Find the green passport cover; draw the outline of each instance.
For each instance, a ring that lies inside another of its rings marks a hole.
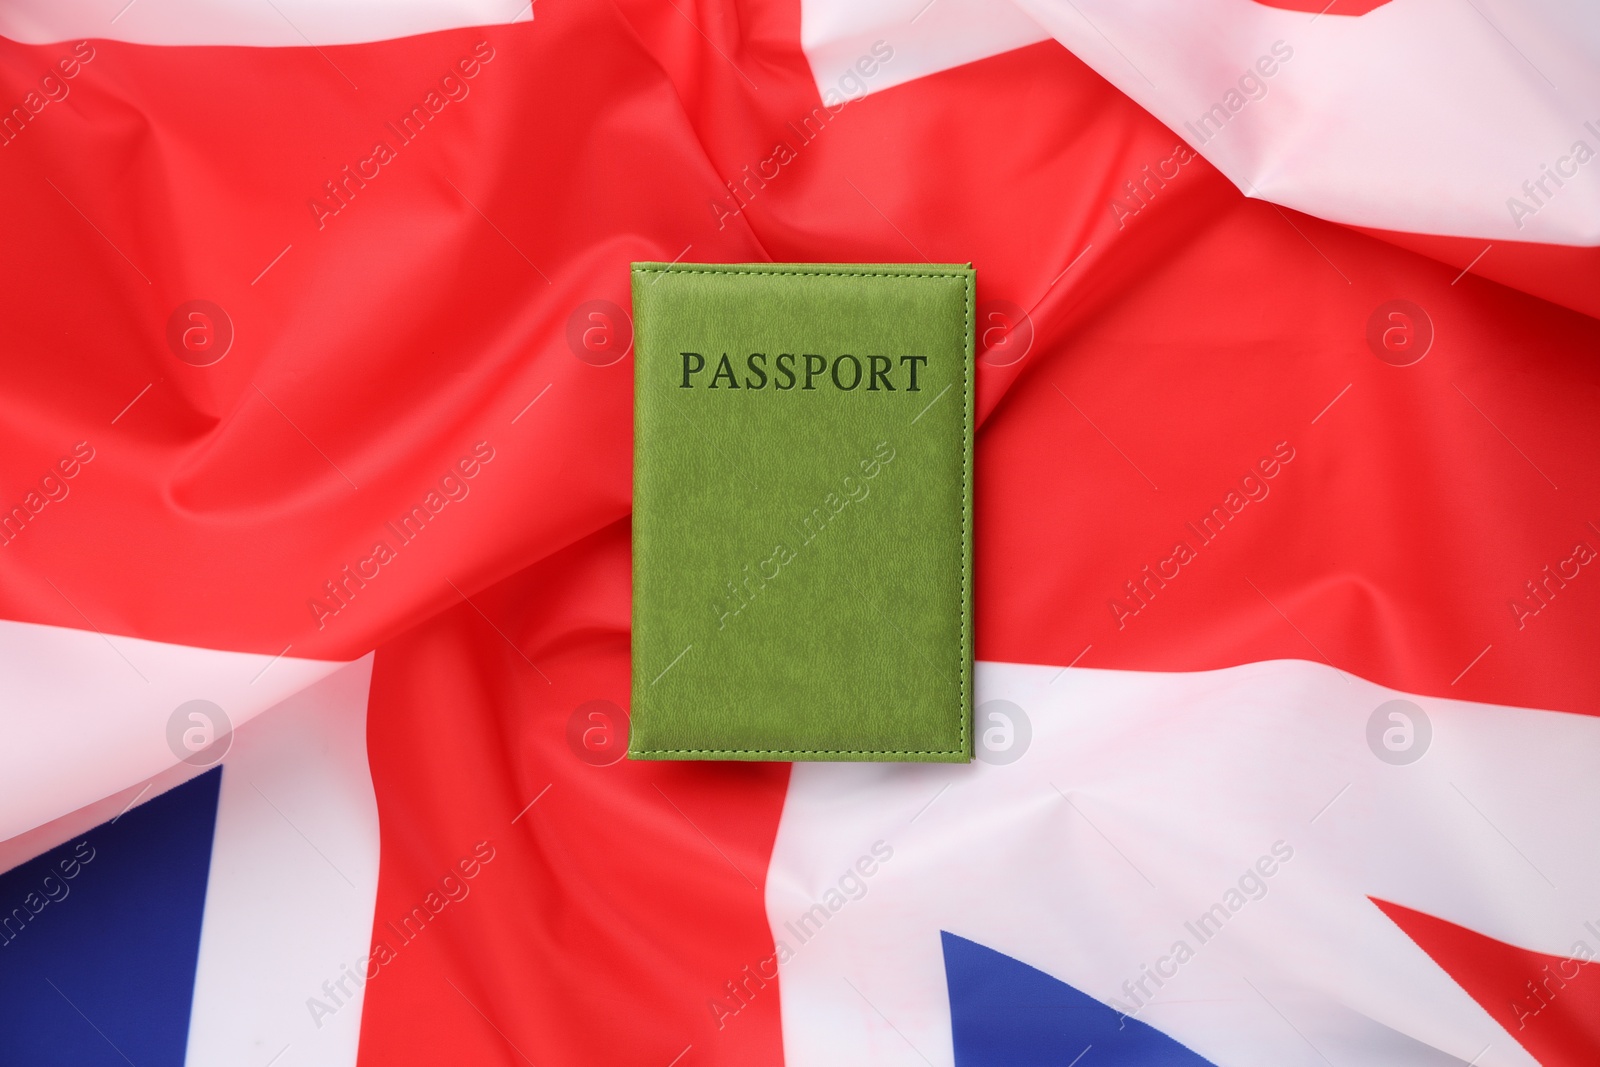
[[[637,263],[631,270],[636,345],[630,758],[961,762],[971,760],[974,271],[963,265]]]

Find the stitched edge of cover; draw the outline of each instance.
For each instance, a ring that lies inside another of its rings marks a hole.
[[[968,756],[969,680],[972,656],[968,654],[968,620],[970,616],[970,532],[972,505],[968,472],[972,462],[973,414],[970,367],[974,354],[973,322],[975,278],[969,265],[962,273],[906,273],[882,270],[762,269],[758,266],[730,268],[669,266],[630,266],[631,274],[740,274],[809,277],[877,277],[959,281],[963,289],[965,336],[962,360],[963,410],[961,598],[959,608],[959,740],[955,749],[911,750],[677,749],[627,749],[628,758],[660,756],[748,756],[781,759],[797,756],[829,755],[842,756]]]

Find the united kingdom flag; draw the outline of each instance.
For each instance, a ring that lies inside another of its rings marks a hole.
[[[1412,0],[633,0],[579,4],[506,0],[9,0],[0,22],[0,732],[0,1064],[374,1067],[405,1064],[894,1065],[1586,1067],[1600,1061],[1599,578],[1600,15],[1582,3]],[[972,262],[978,273],[975,724],[973,765],[630,763],[627,748],[632,357],[627,264],[633,261]]]

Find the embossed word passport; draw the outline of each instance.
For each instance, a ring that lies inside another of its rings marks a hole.
[[[638,263],[631,269],[635,332],[635,438],[630,758],[961,762],[971,759],[974,271],[959,265],[759,264],[725,265]]]

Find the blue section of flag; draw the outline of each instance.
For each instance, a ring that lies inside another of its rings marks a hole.
[[[181,1067],[184,1059],[221,775],[218,767],[0,876],[0,1064],[33,1067]]]
[[[956,1067],[1063,1067],[1081,1060],[1081,1067],[1215,1067],[1211,1062],[1147,1024],[1128,1017],[1046,973],[982,945],[947,932],[941,932],[952,1020],[952,1034]]]

